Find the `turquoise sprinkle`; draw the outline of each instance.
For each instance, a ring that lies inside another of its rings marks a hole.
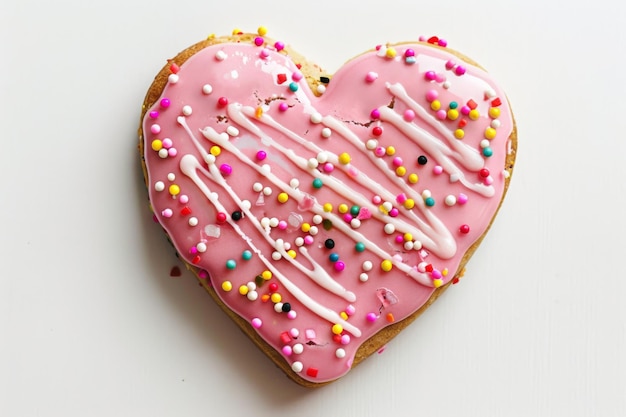
[[[293,82],[289,84],[289,88],[292,92],[296,92],[298,89],[298,84],[294,82]]]
[[[454,101],[452,101],[451,103],[450,101],[449,108],[452,109],[456,109],[458,107],[458,103]]]
[[[493,154],[493,150],[489,147],[485,147],[482,152],[485,157],[491,157]]]
[[[435,204],[435,200],[431,197],[429,197],[425,199],[425,204],[430,207],[434,206]]]
[[[323,183],[321,179],[319,178],[315,178],[312,184],[314,188],[319,189],[322,187]]]
[[[242,258],[245,260],[250,260],[252,258],[252,254],[251,251],[247,250],[245,250],[242,254]]]
[[[227,269],[232,270],[236,268],[236,261],[232,259],[228,259],[230,260],[227,260],[226,265]]]
[[[360,207],[357,205],[355,205],[350,208],[350,214],[355,217],[359,214],[360,210]]]
[[[359,252],[363,252],[365,250],[365,246],[364,243],[360,242],[357,242],[355,246],[356,251]]]

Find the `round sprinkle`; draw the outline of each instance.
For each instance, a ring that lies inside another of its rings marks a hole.
[[[424,202],[425,202],[426,206],[431,207],[435,205],[435,200],[431,197],[427,197],[429,198],[426,198]]]
[[[303,368],[303,364],[301,362],[297,361],[295,361],[291,366],[292,371],[296,372],[294,373],[298,373],[302,372]]]
[[[460,193],[458,196],[457,200],[459,204],[466,204],[468,201],[468,196],[463,193]]]
[[[433,172],[435,175],[439,175],[443,173],[443,167],[437,165],[433,167]]]
[[[382,127],[378,126],[375,126],[372,130],[372,135],[378,137],[382,135],[383,131]]]
[[[299,91],[298,90],[299,86],[298,85],[296,82],[291,82],[289,85],[289,90],[293,92]]]
[[[371,111],[370,115],[372,119],[379,119],[380,117],[380,111],[376,108]]]
[[[180,188],[178,185],[174,184],[171,184],[169,188],[169,193],[173,196],[175,196],[179,194],[180,192]]]
[[[157,181],[154,185],[154,189],[159,192],[163,191],[165,188],[165,184],[161,181]]]
[[[359,281],[362,282],[366,282],[368,281],[369,277],[367,273],[361,273],[359,276]]]
[[[231,291],[233,287],[231,282],[229,281],[223,281],[221,285],[222,291],[223,289],[226,293],[227,292]]]
[[[372,83],[373,82],[378,78],[378,74],[375,72],[368,72],[366,75],[365,79],[368,83]]]
[[[219,169],[222,174],[222,175],[226,176],[231,175],[233,171],[232,167],[228,164],[224,164],[220,165]]]
[[[163,98],[160,102],[160,107],[164,108],[168,108],[169,107],[171,103],[169,99],[165,98]]]
[[[351,158],[349,154],[345,152],[339,155],[338,159],[340,164],[346,165],[350,163],[351,162]]]
[[[334,265],[334,269],[339,272],[343,271],[345,268],[345,263],[342,261],[337,261]]]
[[[241,211],[234,211],[231,215],[232,220],[237,221],[241,220],[242,216],[243,216]]]
[[[341,348],[337,348],[335,352],[335,356],[339,359],[341,359],[345,358],[346,354],[345,350]]]
[[[357,242],[355,245],[355,250],[360,253],[365,251],[365,244],[361,242]]]
[[[234,259],[230,259],[226,261],[226,268],[230,270],[232,270],[236,268],[236,261]]]
[[[390,235],[394,233],[395,231],[395,226],[391,223],[386,223],[384,227],[384,231],[385,233]]]
[[[228,100],[227,98],[222,96],[218,98],[218,104],[220,107],[224,107],[228,105]]]
[[[188,224],[191,226],[197,226],[198,223],[198,219],[195,217],[190,217],[188,221]]]
[[[459,231],[463,234],[468,234],[470,232],[470,228],[469,225],[465,224],[464,224],[459,227]]]
[[[245,260],[250,260],[252,257],[252,252],[248,250],[246,250],[242,252],[242,258]]]
[[[323,181],[319,178],[315,178],[312,183],[314,189],[320,189],[323,185]]]
[[[282,203],[286,203],[288,201],[289,197],[287,193],[283,192],[282,192],[278,194],[277,198],[278,202]]]
[[[324,246],[328,249],[333,249],[335,247],[335,243],[333,239],[326,239],[324,243]]]
[[[219,61],[223,61],[227,58],[227,54],[224,51],[220,50],[215,54],[215,58]]]
[[[209,84],[205,84],[204,86],[203,84],[202,90],[203,94],[208,95],[209,95],[212,93],[213,89],[211,85]]]
[[[327,128],[323,128],[321,132],[321,136],[325,138],[329,138],[332,134],[332,130],[331,129],[326,127]]]
[[[483,156],[487,157],[491,157],[493,154],[493,152],[492,148],[488,147],[486,147],[482,150]]]
[[[428,161],[426,156],[422,155],[418,157],[417,161],[419,165],[425,165]]]
[[[410,122],[414,119],[415,119],[416,116],[414,111],[410,109],[409,109],[404,112],[403,117],[405,121]]]
[[[392,270],[393,264],[390,260],[383,260],[381,263],[381,268],[384,272],[388,272]]]
[[[369,312],[366,316],[367,321],[372,322],[376,321],[378,317],[375,313]]]
[[[339,255],[336,253],[331,253],[329,256],[329,260],[332,262],[337,262],[339,259]]]
[[[445,197],[444,202],[447,206],[453,206],[455,205],[457,201],[456,196],[452,195],[449,195]]]
[[[333,334],[340,335],[343,331],[343,327],[342,325],[337,323],[332,326],[331,330]]]
[[[162,214],[163,217],[168,218],[172,217],[173,213],[173,211],[171,209],[167,208],[168,209],[164,209],[161,214]]]
[[[489,127],[485,129],[484,137],[487,139],[491,140],[495,138],[496,134],[496,130],[494,129],[495,128]]]
[[[413,173],[411,173],[408,177],[408,179],[409,183],[414,184],[418,182],[419,178],[417,174]]]
[[[251,321],[251,325],[255,328],[257,329],[261,327],[262,325],[262,320],[259,318],[253,318]]]
[[[274,46],[278,52],[284,49],[285,48],[285,44],[283,42],[279,41],[278,41],[276,42],[275,42]]]
[[[311,114],[310,119],[311,122],[315,124],[320,124],[323,118],[323,117],[320,113],[314,112],[316,113]]]
[[[364,261],[362,265],[362,269],[367,272],[372,270],[373,266],[372,262],[370,261]]]

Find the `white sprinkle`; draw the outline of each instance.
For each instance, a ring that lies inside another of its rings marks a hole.
[[[255,282],[251,281],[249,281],[246,285],[249,291],[255,291],[257,288],[257,286]]]
[[[270,217],[270,221],[269,225],[274,228],[278,226],[279,222],[278,218],[274,217],[272,217],[271,219]],[[277,245],[282,245],[282,239],[278,239],[276,242]]]
[[[369,277],[367,273],[361,273],[359,276],[360,283],[361,282],[367,282]]]
[[[495,119],[491,121],[491,127],[495,129],[499,128],[501,125],[501,124],[500,120],[496,119]]]
[[[368,271],[372,270],[373,266],[372,262],[370,261],[364,261],[362,265],[362,269],[367,272]]]
[[[295,245],[299,247],[304,245],[304,239],[301,237],[297,237],[295,240]]]
[[[375,150],[377,146],[377,140],[373,139],[369,139],[366,143],[366,148],[369,150]]]
[[[412,250],[414,245],[414,243],[412,241],[408,241],[404,243],[404,249],[408,251]]]
[[[192,107],[188,105],[184,105],[186,106],[183,106],[182,111],[183,115],[188,116],[190,116],[192,113]]]
[[[319,164],[317,160],[315,158],[311,158],[307,161],[307,165],[309,169],[315,169],[317,168]]]
[[[421,241],[414,241],[414,244],[413,249],[416,250],[420,250],[422,249],[422,245]]]
[[[158,156],[163,159],[167,158],[168,154],[168,150],[164,148],[161,148],[158,152]]]
[[[345,349],[339,348],[335,350],[335,356],[340,359],[343,359],[346,355]]]
[[[263,189],[263,185],[261,183],[257,182],[256,181],[253,185],[253,191],[257,192],[261,192]]]
[[[231,126],[228,127],[226,131],[230,136],[235,137],[239,135],[239,131],[236,127],[231,125]]]
[[[198,219],[195,217],[190,217],[188,221],[188,224],[191,226],[197,226],[198,223]]]
[[[213,89],[211,85],[209,84],[205,84],[202,88],[202,90],[203,94],[208,95],[212,93]]]
[[[275,251],[272,254],[272,258],[274,261],[278,261],[282,259],[282,255],[279,252]]]
[[[459,175],[455,173],[454,173],[450,175],[449,179],[450,183],[454,183],[458,181],[459,181]]]
[[[432,194],[430,190],[425,189],[421,194],[423,199],[426,199],[432,196]]]
[[[267,186],[263,188],[263,194],[266,196],[270,196],[272,193],[272,188],[268,186]]]
[[[290,181],[290,187],[294,189],[297,189],[299,186],[299,180],[296,178],[292,178]]]
[[[357,218],[353,218],[350,222],[350,224],[353,229],[358,229],[361,225],[361,221]]]
[[[293,351],[293,353],[297,354],[301,354],[304,350],[304,348],[302,344],[298,343],[292,347]]]
[[[318,234],[318,227],[314,226],[311,226],[309,230],[309,234],[312,236],[314,236]]]
[[[489,147],[490,145],[490,144],[489,140],[485,139],[483,139],[480,143],[480,147],[484,149],[485,148]]]
[[[385,201],[382,206],[384,211],[388,213],[389,212],[390,212],[393,207],[392,203],[388,201]]]
[[[318,162],[318,163],[323,164],[327,162],[328,160],[328,155],[327,153],[322,151],[323,152],[319,152],[316,158]]]
[[[154,185],[154,189],[158,192],[160,192],[164,190],[165,188],[165,184],[161,181],[157,181]]]
[[[313,216],[312,220],[314,224],[321,224],[323,221],[323,217],[321,215],[317,214]]]
[[[201,253],[202,253],[206,252],[207,248],[206,244],[203,242],[201,242],[196,245],[196,247],[197,251]]]
[[[447,206],[453,206],[456,204],[457,200],[455,195],[449,195],[445,197],[444,201]]]
[[[206,154],[204,158],[205,162],[209,165],[213,165],[215,162],[216,158],[214,155],[210,154]]]
[[[215,58],[219,61],[224,61],[227,57],[227,55],[222,49],[215,54]]]
[[[495,91],[492,89],[490,88],[485,91],[485,95],[489,98],[494,98],[496,95]]]
[[[248,200],[242,200],[241,207],[242,205],[242,209],[247,210],[249,210],[251,207],[251,202]]]
[[[168,77],[168,82],[172,84],[176,84],[179,80],[179,76],[176,74],[170,74]]]
[[[252,301],[256,301],[258,299],[258,295],[257,291],[249,291],[246,295],[248,299],[248,300]]]
[[[261,166],[261,168],[264,174],[269,174],[271,171],[271,166],[269,164],[265,164]]]
[[[303,370],[303,365],[301,362],[297,361],[293,363],[291,367],[292,371],[299,373]]]
[[[270,219],[267,217],[263,217],[260,222],[261,226],[266,229],[270,226],[269,225]]]
[[[176,177],[174,173],[168,173],[167,178],[170,181],[174,181]]]
[[[279,303],[274,304],[274,308],[275,312],[280,313],[282,313],[282,307],[283,303],[281,302],[277,302]]]
[[[324,94],[326,90],[326,86],[322,84],[319,84],[316,88],[317,93],[322,94]]]
[[[316,113],[311,114],[310,119],[311,122],[315,124],[320,124],[323,118],[323,117],[320,113],[314,112]]]
[[[327,128],[323,128],[321,132],[321,136],[325,138],[329,138],[332,134],[332,133],[331,129],[326,127]]]
[[[445,81],[442,85],[444,89],[448,89],[452,86],[451,85],[450,81]]]
[[[395,226],[391,223],[386,223],[384,227],[384,232],[389,235],[394,233],[395,231]]]

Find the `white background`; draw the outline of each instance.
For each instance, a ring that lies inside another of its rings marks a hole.
[[[19,0],[0,5],[0,285],[0,416],[529,416],[626,416],[626,278],[625,271],[626,204],[625,3],[607,1],[383,1],[281,2],[188,0],[139,2],[112,0],[104,2]],[[211,33],[228,34],[235,26],[253,32],[260,25],[333,73],[349,58],[377,44],[417,39],[421,35],[438,35],[488,69],[507,90],[519,127],[519,154],[510,191],[489,235],[470,263],[465,277],[385,349],[333,384],[313,391],[292,383],[237,330],[188,273],[173,279],[169,270],[180,263],[149,213],[136,147],[140,107],[146,90],[166,59]]]

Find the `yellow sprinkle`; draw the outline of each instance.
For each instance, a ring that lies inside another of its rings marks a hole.
[[[343,310],[340,314],[341,318],[345,320],[349,319],[348,318],[348,314],[344,311]]]
[[[478,110],[477,109],[473,109],[472,111],[471,109],[468,115],[471,120],[477,120],[480,116],[480,114]]]
[[[222,290],[227,292],[231,291],[233,287],[231,282],[229,281],[224,281],[221,286]]]
[[[404,205],[405,208],[410,210],[410,209],[414,208],[415,204],[415,202],[413,199],[407,198],[409,199],[405,200]]]
[[[174,184],[171,184],[169,188],[169,193],[173,196],[175,196],[179,194],[180,192],[180,188],[178,185]]]
[[[216,37],[215,33],[212,33],[207,36],[207,40],[210,40],[215,38]]]
[[[379,207],[379,211],[384,214],[388,214],[388,212],[385,208],[384,205],[380,205]]]
[[[267,27],[263,26],[261,26],[257,29],[257,33],[261,36],[265,36],[266,35],[268,31]]]
[[[242,30],[238,28],[234,28],[232,31],[232,35],[236,35],[242,33]]]
[[[444,277],[448,275],[449,271],[448,268],[444,268],[441,272]]]
[[[439,279],[434,279],[433,282],[434,287],[436,288],[440,287],[443,283],[443,280]]]
[[[219,146],[215,145],[211,147],[210,150],[211,155],[218,157],[221,153],[221,149]]]
[[[389,157],[390,156],[394,155],[396,151],[394,146],[388,146],[386,149],[386,153]]]
[[[239,293],[242,295],[247,295],[248,291],[249,293],[249,288],[245,285],[241,285],[239,288]]]
[[[330,203],[325,203],[323,206],[323,210],[326,212],[332,212],[333,208],[333,205]]]
[[[494,129],[495,128],[489,127],[485,129],[485,131],[484,135],[486,139],[490,140],[494,139],[496,135],[496,130]]]
[[[288,201],[289,197],[287,193],[283,192],[282,192],[278,194],[277,199],[280,203],[284,203]]]
[[[458,110],[454,109],[449,109],[447,113],[447,118],[451,120],[455,120],[458,118],[459,114]]]
[[[286,253],[293,259],[295,259],[297,255],[297,252],[295,250],[291,249]]]
[[[413,237],[411,233],[406,233],[403,235],[404,241],[412,241],[413,239]]]
[[[459,128],[454,131],[454,134],[455,138],[460,139],[462,139],[464,136],[464,130]]]
[[[339,205],[338,209],[339,213],[343,214],[347,213],[349,209],[347,205],[343,203]]]
[[[383,260],[381,263],[381,269],[385,272],[390,272],[393,266],[392,262],[389,260]]]
[[[417,174],[413,173],[411,173],[408,178],[409,183],[414,184],[418,182],[419,178]]]
[[[432,110],[437,111],[441,108],[441,104],[439,100],[434,100],[431,102],[431,106],[430,106]]]
[[[255,117],[257,118],[261,118],[263,114],[263,109],[261,107],[257,107],[255,111]]]
[[[404,166],[400,166],[396,168],[396,172],[395,170],[397,176],[404,176],[406,173],[406,168]]]
[[[156,139],[152,141],[152,145],[151,145],[153,150],[158,152],[163,147],[162,145],[162,141],[158,139]]]
[[[310,231],[311,226],[310,224],[305,222],[305,223],[302,224],[301,227],[302,232],[306,233]]]
[[[261,275],[264,280],[268,280],[272,278],[272,273],[268,270],[264,270]]]
[[[397,54],[396,49],[392,47],[388,47],[386,51],[386,57],[390,59],[394,58]]]
[[[332,333],[338,335],[342,333],[343,332],[343,328],[342,325],[338,324],[334,324],[332,327]]]
[[[281,302],[282,298],[281,294],[279,293],[273,293],[271,296],[271,300],[273,303],[277,303]]]
[[[344,152],[345,153],[340,154],[338,158],[339,162],[344,165],[346,165],[350,163],[351,159],[350,155],[348,153]]]
[[[491,107],[488,112],[489,116],[493,119],[497,119],[500,115],[500,109],[496,107]]]

